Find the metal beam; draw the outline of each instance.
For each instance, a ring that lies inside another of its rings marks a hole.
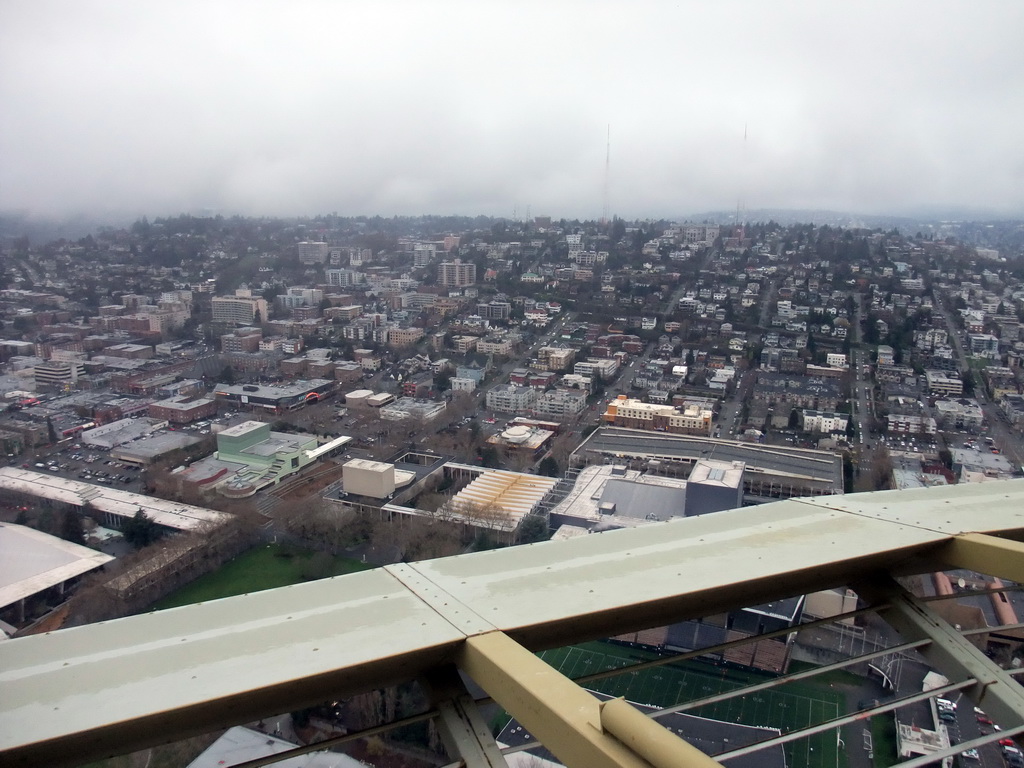
[[[123,753],[419,677],[432,668],[452,661],[467,638],[498,630],[532,651],[666,624],[850,582],[874,571],[919,572],[936,568],[936,556],[949,541],[970,531],[1024,538],[1024,479],[997,483],[795,500],[588,536],[396,566],[0,643],[0,763],[55,765]]]
[[[930,691],[918,693],[868,709],[842,716],[820,723],[795,730],[716,755],[724,760],[758,752],[767,748],[803,739],[816,734],[832,731],[838,732],[844,726],[861,721],[886,712],[892,711],[916,702],[924,701],[935,696],[944,696],[963,689],[974,684],[973,678],[955,684],[945,685]]]
[[[252,721],[413,678],[449,659],[465,636],[383,568],[325,580],[3,642],[0,648],[0,762],[6,766],[77,764]]]
[[[489,728],[472,697],[466,689],[455,667],[447,665],[427,674],[422,682],[439,712],[439,717],[436,722],[449,756],[454,759],[461,758],[466,768],[509,768]]]
[[[609,733],[657,768],[720,768],[718,763],[641,712],[623,698],[604,701],[600,707],[601,726]]]
[[[951,569],[965,569],[1019,583],[1024,583],[1024,543],[996,536],[973,533],[967,533],[955,537],[938,550],[936,557],[948,563]]]
[[[638,729],[652,725],[675,740],[677,760],[670,765],[688,768],[719,768],[717,763],[692,746],[673,736],[635,710],[636,719],[617,708],[613,710],[615,736],[603,721],[601,701],[502,633],[494,632],[468,639],[459,656],[458,665],[569,768],[649,768],[652,764],[626,743],[635,744]]]
[[[851,585],[859,595],[873,601],[886,601],[889,605],[878,614],[898,631],[905,640],[928,639],[933,641],[919,651],[923,657],[936,669],[952,681],[974,678],[975,684],[965,690],[965,694],[1005,728],[1014,729],[1024,726],[1024,691],[1009,673],[999,667],[939,616],[926,604],[909,593],[888,576],[879,575],[867,581]]]

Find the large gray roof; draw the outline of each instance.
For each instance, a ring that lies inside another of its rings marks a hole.
[[[824,492],[843,493],[842,459],[839,454],[827,451],[767,445],[706,437],[659,433],[616,427],[605,427],[596,431],[578,448],[576,452],[594,452],[611,457],[689,461],[711,459],[728,462],[737,461],[745,462],[747,479],[761,475],[799,481]]]

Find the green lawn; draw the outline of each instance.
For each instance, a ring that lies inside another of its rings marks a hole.
[[[875,768],[886,768],[898,764],[900,760],[897,754],[897,737],[894,717],[892,713],[873,716],[870,721],[870,730],[872,738],[873,755]],[[963,765],[964,761],[961,757],[959,764]]]
[[[310,580],[365,570],[372,567],[354,559],[328,555],[281,545],[264,545],[252,549],[240,555],[214,572],[201,577],[156,603],[152,608],[159,610],[284,586]]]
[[[692,660],[643,671],[625,672],[618,676],[587,684],[593,690],[656,707],[666,707],[772,679],[772,675]],[[688,714],[747,725],[779,728],[783,733],[837,717],[843,712],[843,696],[825,683],[799,681],[693,710]],[[605,670],[624,667],[649,659],[658,658],[655,654],[610,643],[596,642],[543,652],[540,657],[564,674],[572,678]],[[845,764],[845,755],[839,751],[835,732],[830,732],[786,744],[787,764],[816,768],[836,768]]]

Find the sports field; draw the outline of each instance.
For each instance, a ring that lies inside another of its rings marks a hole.
[[[587,684],[588,688],[635,702],[656,707],[668,707],[772,679],[766,675],[731,667],[718,666],[698,661],[686,661],[642,671],[625,672],[618,676]],[[840,716],[843,712],[843,695],[825,685],[800,681],[689,711],[686,713],[721,721],[776,728],[785,733]],[[620,668],[655,658],[655,654],[610,643],[589,643],[540,653],[541,658],[567,676],[573,678],[605,670]],[[828,732],[786,744],[787,765],[805,768],[835,768],[845,766],[845,755],[839,749],[835,732]]]
[[[153,608],[159,610],[279,587],[315,579],[329,577],[366,569],[372,567],[351,558],[337,557],[282,545],[272,544],[255,547],[233,559],[217,570],[195,580],[156,603]]]

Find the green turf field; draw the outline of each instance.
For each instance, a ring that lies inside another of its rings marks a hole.
[[[770,680],[772,676],[731,667],[721,667],[698,661],[680,662],[649,670],[626,672],[618,676],[590,683],[586,687],[640,704],[665,707],[714,695],[751,684]],[[784,732],[801,728],[840,716],[843,712],[843,695],[827,686],[800,681],[689,711],[688,714],[747,725],[778,728]],[[564,674],[572,678],[609,669],[622,668],[648,659],[657,658],[655,654],[610,643],[589,643],[540,653],[541,658]],[[843,768],[846,756],[839,750],[835,732],[828,732],[786,744],[787,764],[804,768]]]
[[[276,545],[256,546],[230,561],[214,572],[199,578],[155,604],[154,609],[159,610],[289,585],[312,579],[338,575],[366,569],[372,567],[350,558],[336,557],[288,546]]]

